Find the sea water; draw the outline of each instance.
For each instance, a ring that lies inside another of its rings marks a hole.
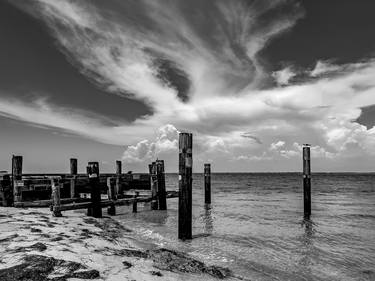
[[[168,211],[150,211],[149,203],[139,208],[139,213],[133,214],[129,208],[120,209],[120,215],[116,217],[126,226],[133,230],[134,235],[142,241],[151,242],[159,246],[185,252],[207,263],[227,267],[237,275],[250,280],[375,280],[375,174],[312,174],[312,214],[310,222],[303,222],[302,176],[297,173],[225,173],[212,175],[212,204],[208,208],[204,203],[204,179],[202,174],[193,174],[193,240],[184,242],[177,240],[178,208],[178,199],[168,199]],[[167,190],[178,190],[178,174],[166,174]]]

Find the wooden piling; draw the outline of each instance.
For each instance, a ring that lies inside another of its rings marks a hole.
[[[88,175],[89,181],[89,185],[91,189],[91,196],[92,208],[88,208],[88,215],[92,215],[93,217],[98,218],[102,217],[102,211],[100,203],[101,199],[101,194],[99,182],[99,163],[97,162],[89,162],[87,168]]]
[[[73,176],[70,180],[70,197],[72,198],[76,198],[77,196],[75,187],[76,185],[76,176]]]
[[[140,192],[136,191],[133,197],[134,201],[133,202],[133,213],[137,213],[137,199],[139,195],[139,193]]]
[[[12,161],[12,178],[13,186],[14,202],[21,202],[22,200],[22,189],[24,185],[23,181],[22,180],[22,169],[23,157],[21,156],[14,156],[13,154]]]
[[[153,163],[149,165],[150,176],[151,190],[152,201],[151,202],[151,210],[158,210],[158,203],[159,205],[158,198],[158,186],[156,166],[156,162],[151,162]]]
[[[120,160],[116,160],[116,175],[115,192],[116,196],[118,196],[118,194],[122,193],[120,182],[122,173],[122,162]]]
[[[157,184],[157,191],[158,205],[158,209],[161,210],[167,210],[166,192],[165,179],[165,175],[164,160],[157,160],[156,163]]]
[[[52,196],[52,206],[53,216],[57,217],[61,217],[62,215],[60,207],[61,207],[60,194],[60,187],[59,180],[56,178],[52,178],[51,181],[52,193],[51,198]]]
[[[204,164],[204,182],[205,200],[205,204],[211,204],[211,165],[209,164]]]
[[[77,159],[75,158],[71,158],[70,161],[70,174],[73,175],[77,175],[78,171],[77,166]]]
[[[310,219],[311,211],[311,171],[310,150],[310,145],[306,144],[303,147],[303,184],[304,212],[304,218],[306,219]]]
[[[179,215],[178,224],[178,238],[184,240],[188,239],[192,239],[192,163],[192,133],[180,133],[179,136],[179,207],[178,211]]]
[[[77,166],[77,159],[75,158],[71,158],[70,161],[70,173],[71,177],[70,182],[70,197],[72,198],[76,198],[77,196],[75,188],[76,184],[76,180],[78,171]]]
[[[115,193],[115,178],[108,177],[107,179],[108,195],[108,199],[113,201],[114,202],[117,198],[116,194]],[[115,204],[113,204],[109,206],[107,210],[108,215],[114,216],[115,214],[116,216],[116,211]]]

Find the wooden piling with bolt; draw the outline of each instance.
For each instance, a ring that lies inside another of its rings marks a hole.
[[[52,178],[51,181],[51,185],[52,193],[51,198],[52,196],[52,206],[53,216],[57,217],[61,217],[62,215],[60,208],[61,207],[60,194],[60,187],[59,180],[56,178]]]
[[[205,204],[211,204],[211,165],[209,164],[204,164],[204,184],[205,200]]]
[[[156,162],[151,162],[153,163],[149,165],[150,176],[151,190],[152,201],[151,202],[151,210],[158,210],[158,190],[157,171]]]
[[[156,163],[157,184],[157,191],[158,205],[158,209],[161,210],[167,210],[166,190],[165,181],[165,175],[164,160],[157,160]]]
[[[21,156],[14,156],[13,154],[12,161],[12,175],[14,202],[21,202],[22,200],[22,189],[24,185],[23,181],[22,180],[22,171],[23,157]]]
[[[102,217],[102,211],[100,203],[101,199],[101,194],[99,182],[99,163],[97,162],[89,162],[87,167],[87,171],[89,180],[89,185],[91,189],[91,199],[92,207],[88,209],[88,215],[92,215],[93,217],[98,218]]]
[[[184,240],[188,239],[192,239],[192,133],[180,133],[179,136],[179,191],[178,224],[178,238]]]
[[[140,192],[136,191],[133,197],[134,201],[133,202],[133,213],[137,213],[137,199],[139,195],[139,193]]]
[[[304,208],[304,218],[306,219],[310,219],[311,211],[311,166],[310,149],[310,145],[306,144],[304,144],[303,149],[303,188]]]

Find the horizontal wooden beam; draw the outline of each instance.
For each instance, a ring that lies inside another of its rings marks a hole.
[[[103,208],[108,207],[113,205],[118,206],[130,205],[134,202],[141,202],[139,203],[146,202],[150,202],[152,201],[152,197],[148,196],[139,196],[141,197],[133,198],[127,198],[115,200],[102,200],[100,203],[101,208]],[[91,202],[85,202],[83,203],[77,203],[65,204],[61,205],[58,209],[60,211],[74,210],[81,209],[85,209],[91,207]],[[167,198],[174,198],[178,197],[178,192],[176,191],[168,191],[167,194]],[[64,199],[61,199],[62,204]]]
[[[26,201],[16,202],[14,203],[14,207],[48,207],[52,205],[52,200],[39,200],[35,201]],[[90,199],[80,198],[64,198],[60,200],[62,204],[68,204],[74,202],[85,202],[90,201]]]

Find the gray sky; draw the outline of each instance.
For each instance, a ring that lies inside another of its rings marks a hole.
[[[9,170],[12,153],[24,155],[25,172],[59,172],[68,171],[70,157],[78,157],[81,173],[89,160],[101,161],[101,171],[114,171],[115,159],[123,159],[126,170],[146,171],[148,163],[158,157],[166,160],[167,171],[177,172],[177,145],[178,131],[189,131],[194,133],[194,168],[197,173],[203,170],[203,163],[211,161],[214,171],[228,172],[277,171],[299,171],[301,164],[301,144],[312,143],[313,171],[372,171],[375,160],[375,105],[374,16],[375,2],[368,0],[323,1],[255,1],[225,0],[189,1],[121,0],[93,1],[12,1],[0,0],[0,170]]]

